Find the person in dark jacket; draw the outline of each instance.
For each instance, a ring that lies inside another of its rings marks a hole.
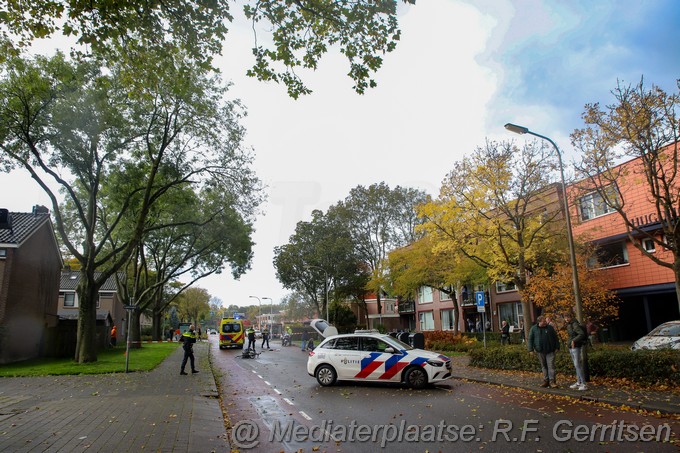
[[[503,320],[501,326],[501,345],[505,345],[509,344],[509,329],[510,327],[507,321]]]
[[[195,367],[195,358],[193,352],[193,346],[197,339],[197,335],[194,331],[194,325],[190,325],[189,330],[183,333],[181,339],[183,343],[184,357],[181,366],[181,370],[180,375],[185,375],[189,374],[185,372],[185,368],[188,360],[190,360],[190,362],[192,373],[198,373]]]
[[[571,312],[566,312],[564,318],[568,335],[567,345],[575,368],[577,378],[577,382],[571,385],[570,388],[582,391],[587,389],[585,378],[584,368],[582,358],[582,347],[588,342],[588,336],[586,331],[582,325],[576,320]]]
[[[255,353],[256,343],[255,329],[251,326],[246,331],[248,342],[247,350],[251,350]]]
[[[528,342],[528,348],[529,352],[535,352],[538,356],[541,366],[543,372],[544,380],[540,387],[548,387],[552,384],[553,387],[557,387],[555,376],[555,351],[559,349],[559,340],[555,330],[547,321],[545,316],[539,316],[535,325],[530,330]]]
[[[270,333],[267,327],[266,329],[266,326],[262,332],[262,343],[261,348],[264,349],[264,346],[266,342],[267,348],[268,349],[270,349],[269,341]]]
[[[306,352],[308,339],[308,334],[306,330],[303,330],[302,334],[301,345],[301,350]]]

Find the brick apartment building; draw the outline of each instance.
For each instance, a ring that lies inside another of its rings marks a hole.
[[[576,240],[587,240],[597,244],[606,257],[610,259],[608,266],[601,269],[607,276],[608,288],[616,293],[621,300],[619,319],[615,321],[602,332],[606,340],[635,340],[663,322],[680,319],[680,315],[672,270],[655,263],[634,246],[627,234],[626,226],[620,215],[606,205],[596,192],[587,189],[582,182],[567,187],[574,236]],[[458,294],[459,310],[455,317],[460,331],[469,331],[479,318],[474,296],[475,291],[483,291],[486,302],[486,319],[491,320],[491,330],[498,331],[502,319],[509,319],[513,328],[521,328],[524,322],[519,294],[512,284],[496,282],[489,286],[473,288],[469,284]],[[619,195],[625,202],[625,209],[628,216],[635,219],[636,226],[661,240],[661,223],[655,214],[654,205],[648,195],[649,189],[643,175],[639,158],[621,164],[620,169],[627,177],[619,179],[616,183]],[[446,294],[427,288],[421,288],[414,303],[415,328],[420,331],[435,330],[452,330],[454,320],[453,303]],[[646,250],[670,262],[672,253],[649,238],[641,238]],[[539,312],[533,309],[531,323]]]
[[[586,184],[582,182],[578,188],[575,184],[569,188],[570,196],[575,198],[571,211],[574,236],[584,238],[596,243],[611,263],[600,270],[607,275],[608,289],[615,291],[621,300],[619,319],[611,325],[611,334],[614,339],[630,340],[638,338],[663,322],[680,319],[680,312],[676,295],[674,274],[671,269],[658,265],[634,246],[627,233],[627,227],[620,215],[604,203],[601,196],[595,191],[589,191]],[[647,251],[666,262],[672,262],[672,252],[660,245],[664,242],[661,220],[657,218],[653,200],[649,194],[649,186],[645,178],[640,158],[621,163],[615,172],[625,175],[616,179],[618,195],[623,201],[626,215],[634,221],[636,228],[640,230],[635,236]]]

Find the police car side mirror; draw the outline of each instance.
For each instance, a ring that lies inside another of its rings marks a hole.
[[[384,353],[388,353],[393,354],[395,353],[395,349],[391,347],[387,347],[386,349],[385,347]]]

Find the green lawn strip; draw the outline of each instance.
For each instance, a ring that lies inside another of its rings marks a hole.
[[[76,363],[72,358],[44,358],[9,364],[0,365],[0,377],[17,377],[59,375],[99,374],[125,372],[126,350],[125,345],[98,352],[96,362],[82,364]],[[178,343],[144,343],[140,349],[131,349],[128,364],[128,371],[148,371],[153,369],[157,366],[170,354],[176,350]]]

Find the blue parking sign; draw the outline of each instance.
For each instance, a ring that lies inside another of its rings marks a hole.
[[[485,296],[483,291],[478,291],[476,292],[475,293],[475,298],[478,312],[485,312]]]

